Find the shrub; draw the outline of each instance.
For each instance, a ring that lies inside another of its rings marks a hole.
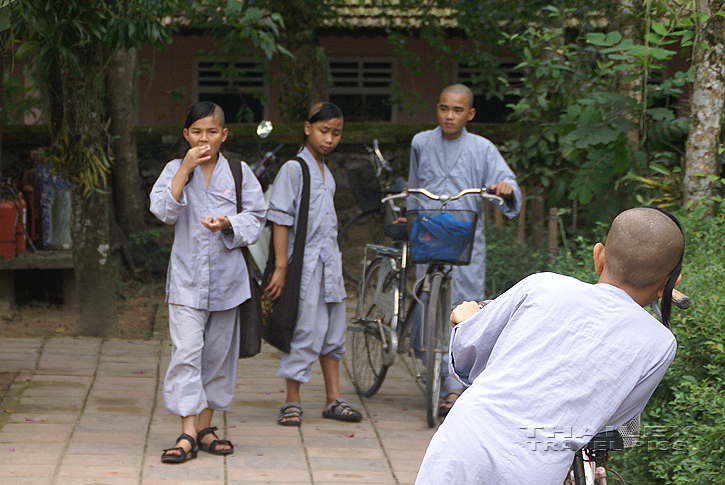
[[[725,282],[725,215],[721,212],[705,218],[703,206],[690,215],[678,214],[683,226],[687,240],[682,282],[678,287],[693,299],[692,307],[685,311],[673,309],[672,329],[678,341],[678,351],[673,363],[642,415],[643,436],[639,445],[615,456],[617,466],[628,482],[642,484],[669,484],[686,485],[725,484],[725,389],[723,382],[725,367],[725,294],[722,287]]]

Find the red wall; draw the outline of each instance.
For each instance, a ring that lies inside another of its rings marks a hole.
[[[201,50],[213,50],[215,44],[212,39],[196,36],[178,36],[166,51],[155,51],[147,47],[139,53],[139,62],[152,70],[140,75],[138,89],[139,125],[163,123],[182,123],[187,106],[193,102],[193,59]],[[401,87],[409,98],[419,100],[398,111],[397,122],[434,122],[434,106],[443,87],[451,82],[454,74],[452,62],[434,58],[427,43],[419,39],[409,39],[408,48],[422,59],[419,72],[415,72],[398,58],[398,76]],[[397,57],[392,46],[382,37],[333,35],[320,38],[320,46],[328,57]],[[273,80],[269,87],[268,116],[273,122],[279,120],[277,100],[279,96],[279,87]],[[169,91],[184,89],[187,96],[181,101],[173,101]],[[271,79],[279,78],[278,64],[274,58],[269,63]],[[463,41],[453,40],[451,48],[458,48]]]

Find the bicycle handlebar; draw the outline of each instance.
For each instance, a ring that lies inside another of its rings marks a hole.
[[[672,299],[674,305],[681,309],[686,309],[690,307],[691,301],[689,297],[675,289],[673,289],[672,295]]]
[[[423,195],[432,200],[440,201],[445,204],[451,201],[454,201],[468,195],[478,195],[482,198],[495,202],[500,206],[504,204],[504,200],[500,197],[494,194],[489,193],[486,188],[470,188],[462,190],[457,194],[452,196],[445,194],[437,195],[432,193],[426,189],[422,188],[409,188],[397,194],[392,194],[383,198],[381,203],[385,203],[391,200],[408,197],[410,195],[418,194]]]

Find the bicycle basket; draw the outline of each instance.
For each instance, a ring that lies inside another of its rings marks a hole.
[[[410,238],[410,251],[412,262],[417,264],[437,262],[455,265],[468,265],[470,261],[477,219],[477,212],[465,210],[429,211],[421,210],[417,218],[413,221]]]
[[[376,212],[380,210],[381,206],[381,191],[377,179],[373,170],[370,166],[366,165],[349,169],[347,175],[348,185],[357,205],[363,213]]]

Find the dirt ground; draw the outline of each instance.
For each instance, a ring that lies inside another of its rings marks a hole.
[[[31,301],[18,305],[14,305],[9,308],[0,309],[0,338],[30,338],[47,337],[73,333],[79,316],[78,309],[43,301]],[[164,281],[144,282],[132,280],[121,284],[117,291],[118,332],[110,337],[129,339],[149,338],[153,331],[153,321],[158,305],[164,302]]]

